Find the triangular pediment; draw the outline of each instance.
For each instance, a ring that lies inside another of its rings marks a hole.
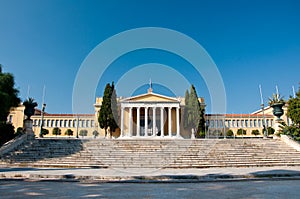
[[[131,97],[123,99],[122,102],[178,102],[180,101],[176,98],[166,96],[150,92],[151,93],[148,93]]]

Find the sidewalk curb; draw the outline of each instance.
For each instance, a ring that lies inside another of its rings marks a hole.
[[[56,181],[79,182],[87,182],[110,183],[189,183],[212,182],[217,182],[240,181],[246,181],[269,180],[300,180],[300,173],[292,174],[283,173],[265,174],[261,174],[255,175],[251,174],[243,175],[216,175],[214,174],[206,176],[194,175],[171,175],[149,176],[88,176],[68,174],[62,175],[55,175],[35,174],[9,173],[2,173],[0,176],[0,180],[15,180],[38,181]]]

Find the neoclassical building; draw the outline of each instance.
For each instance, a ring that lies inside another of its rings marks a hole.
[[[119,128],[113,133],[113,137],[121,139],[132,138],[159,138],[163,139],[174,138],[191,138],[191,132],[187,132],[183,127],[182,122],[182,111],[185,107],[184,98],[179,97],[175,98],[154,93],[151,87],[147,93],[127,98],[118,98],[118,115],[114,117],[118,119]],[[263,110],[261,109],[249,114],[205,114],[207,131],[205,137],[220,136],[224,136],[229,129],[233,130],[234,136],[238,136],[237,131],[241,128],[247,131],[245,135],[240,136],[256,136],[251,134],[253,130],[259,130],[262,137],[263,124],[267,127],[275,127],[275,122],[276,118],[272,113],[272,108],[268,106]],[[102,97],[97,97],[94,106],[94,114],[56,114],[44,113],[43,120],[43,128],[49,130],[49,134],[44,137],[55,136],[52,134],[53,128],[57,127],[61,129],[61,133],[60,137],[65,136],[65,132],[70,128],[73,132],[73,137],[79,136],[81,130],[87,130],[87,137],[93,137],[96,135],[103,138],[105,134],[103,129],[98,126],[98,115],[102,102]],[[17,128],[23,126],[24,114],[24,106],[20,106],[12,109],[8,117],[8,122],[10,122]],[[37,109],[32,117],[33,123],[33,130],[36,136],[39,136],[41,128],[41,111]],[[286,115],[287,107],[284,107],[285,114],[281,117],[288,125],[292,122]],[[205,105],[203,98],[199,98],[200,105]]]

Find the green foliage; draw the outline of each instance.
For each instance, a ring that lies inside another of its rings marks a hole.
[[[185,106],[183,116],[183,121],[184,128],[188,130],[190,132],[193,127],[195,129],[196,135],[200,136],[200,132],[205,132],[205,119],[204,117],[205,113],[205,109],[203,105],[202,107],[199,101],[194,85],[191,85],[190,92],[186,91],[185,96]]]
[[[299,91],[297,93],[295,98],[291,98],[288,100],[288,104],[287,115],[293,122],[296,125],[300,126],[300,88]]]
[[[69,136],[73,136],[73,131],[71,129],[67,129],[65,132],[65,135]]]
[[[84,129],[81,129],[79,133],[80,137],[81,135],[83,139],[84,136],[87,136],[88,131]]]
[[[29,98],[23,102],[23,104],[25,107],[24,113],[27,117],[27,119],[31,119],[30,118],[33,114],[34,116],[35,108],[38,104],[35,102],[33,98]]]
[[[60,135],[61,135],[61,129],[57,127],[55,127],[54,129],[53,127],[52,134],[57,136]]]
[[[26,133],[24,132],[22,127],[18,127],[15,133],[16,138],[18,136],[24,135],[22,134]]]
[[[226,136],[229,136],[230,137],[234,135],[233,131],[230,129],[226,132]]]
[[[186,90],[185,95],[185,106],[183,114],[183,125],[185,129],[188,129],[188,112],[189,92],[190,91]]]
[[[293,124],[289,126],[286,125],[286,123],[282,122],[280,126],[281,130],[280,128],[279,134],[283,134],[287,135],[291,137],[295,140],[299,142],[300,140],[300,129],[298,125]]]
[[[206,134],[205,131],[200,131],[199,134],[200,139],[201,138],[205,138]],[[197,137],[198,137],[198,136],[197,135]]]
[[[99,134],[99,132],[95,130],[92,132],[92,133],[95,139]]]
[[[280,94],[272,94],[272,96],[273,97],[269,98],[269,105],[271,106],[275,104],[279,104],[283,103],[284,105],[285,101],[283,98],[283,97],[280,96]]]
[[[1,122],[5,122],[9,113],[11,107],[16,107],[19,105],[20,101],[19,97],[18,96],[19,91],[15,88],[14,89],[15,84],[13,75],[9,73],[3,73],[2,70],[2,66],[0,63],[0,120]]]
[[[109,127],[110,135],[111,136],[112,136],[112,132],[114,132],[118,126],[116,121],[118,120],[118,112],[117,107],[116,92],[114,87],[114,83],[113,81],[111,86],[109,83],[108,83],[105,88],[103,98],[102,104],[100,108],[98,119],[98,120],[100,127],[101,128],[105,130],[105,138],[107,135],[107,130]]]
[[[241,128],[239,130],[238,128],[237,135],[246,135],[246,130]]]
[[[267,130],[268,131],[268,135],[273,135],[275,131],[275,129],[271,127],[268,127]]]
[[[15,134],[13,125],[9,123],[1,122],[0,123],[0,145],[1,145],[7,142],[15,137]]]
[[[251,134],[256,136],[260,134],[259,130],[257,129],[253,130],[252,130]]]
[[[115,89],[114,82],[112,82],[111,91],[112,92],[111,99],[111,105],[112,115],[110,117],[109,130],[110,128],[110,136],[112,136],[112,132],[114,132],[118,127],[117,120],[118,122],[118,115],[117,98],[116,91]]]
[[[42,135],[46,135],[49,134],[49,130],[44,128],[42,128]]]

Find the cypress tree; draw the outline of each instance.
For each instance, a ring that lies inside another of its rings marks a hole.
[[[185,129],[188,129],[188,110],[189,96],[189,92],[190,91],[186,90],[185,95],[185,104],[183,116],[183,125]]]
[[[110,138],[112,135],[112,134],[118,127],[117,120],[118,122],[118,115],[117,104],[116,93],[114,85],[114,83],[113,81],[111,86],[109,83],[108,83],[105,88],[103,98],[102,104],[100,108],[98,120],[100,127],[101,128],[105,130],[105,138],[107,135],[107,130],[109,127]]]
[[[109,83],[107,83],[104,91],[103,100],[100,109],[99,113],[98,120],[100,127],[101,128],[105,130],[105,138],[107,135],[107,130],[109,126],[109,116],[111,108],[111,88]]]
[[[111,91],[112,92],[111,97],[111,110],[109,126],[110,132],[110,136],[112,136],[112,132],[114,132],[118,127],[117,120],[118,122],[118,117],[117,100],[116,91],[114,86],[114,82],[112,82]]]
[[[204,119],[205,111],[205,106],[201,105],[198,99],[197,93],[195,88],[194,85],[191,85],[190,92],[186,91],[185,96],[185,101],[184,120],[184,128],[188,129],[188,131],[191,131],[191,129],[194,129],[196,133],[196,137],[199,137],[201,133],[205,132],[205,117]]]

